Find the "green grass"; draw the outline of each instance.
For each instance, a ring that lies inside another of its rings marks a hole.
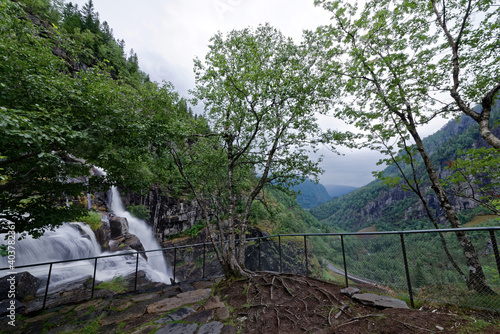
[[[112,280],[105,282],[102,283],[96,286],[95,289],[103,289],[113,291],[117,293],[122,293],[126,291],[127,289],[127,285],[123,277],[121,276],[114,276]]]

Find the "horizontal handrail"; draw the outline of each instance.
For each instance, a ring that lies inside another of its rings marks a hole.
[[[251,241],[274,238],[285,237],[334,236],[373,235],[404,234],[432,233],[447,232],[457,232],[461,231],[465,232],[472,231],[483,231],[500,230],[500,226],[495,227],[477,227],[454,229],[456,228],[438,229],[416,230],[390,231],[366,232],[342,232],[320,233],[308,233],[286,234],[278,234],[260,237],[247,238],[246,241]],[[135,255],[145,253],[171,250],[196,247],[201,246],[212,245],[212,243],[209,242],[205,243],[201,243],[169,247],[152,250],[137,251],[126,253],[122,253],[75,259],[54,261],[50,262],[37,263],[25,265],[15,266],[16,269],[47,265],[90,260],[128,255]],[[0,271],[9,270],[9,266],[4,268],[0,268]],[[222,242],[218,241],[215,243],[219,244]],[[238,238],[235,242],[239,242]]]
[[[342,248],[342,252],[345,282],[347,288],[348,284],[349,275],[347,271],[347,267],[344,244],[345,236],[374,235],[399,235],[403,257],[407,284],[411,307],[414,307],[413,292],[406,251],[404,236],[414,234],[448,233],[451,232],[458,233],[463,232],[488,231],[493,249],[499,275],[500,273],[500,256],[494,232],[500,230],[500,226],[493,227],[477,227],[454,229],[456,228],[419,230],[388,231],[366,232],[343,232],[321,233],[310,233],[280,234],[249,238],[244,239],[246,243],[253,241],[258,241],[258,266],[261,271],[261,240],[266,240],[276,238],[278,239],[279,258],[279,271],[283,272],[282,261],[281,237],[302,237],[304,241],[304,259],[305,275],[309,276],[308,244],[307,237],[315,237],[336,236],[340,237]],[[137,291],[139,255],[147,253],[174,250],[173,269],[173,280],[171,277],[171,282],[175,282],[177,261],[177,250],[182,249],[203,246],[203,278],[205,278],[205,267],[206,245],[213,245],[212,242],[201,243],[169,247],[150,250],[122,252],[113,254],[75,259],[30,264],[26,265],[15,266],[15,269],[43,266],[49,265],[49,270],[44,294],[42,310],[45,308],[53,265],[57,264],[90,260],[94,260],[94,272],[92,280],[92,284],[91,299],[94,295],[97,266],[98,259],[130,255],[136,257],[135,279],[134,284],[134,291]],[[6,268],[0,268],[0,271],[10,270],[11,275],[14,268],[8,267]],[[222,244],[218,240],[215,244]]]

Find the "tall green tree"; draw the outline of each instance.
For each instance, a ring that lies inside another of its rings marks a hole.
[[[316,112],[325,112],[329,102],[316,94],[322,83],[313,73],[315,60],[307,55],[303,49],[269,25],[262,25],[255,29],[232,30],[225,37],[220,33],[211,38],[208,52],[204,60],[195,59],[196,89],[192,92],[197,100],[205,105],[205,117],[210,128],[204,133],[185,133],[189,141],[181,141],[170,148],[181,173],[203,211],[219,260],[228,276],[248,276],[244,265],[246,241],[251,205],[258,198],[264,186],[283,187],[303,181],[308,175],[317,176],[321,171],[318,162],[310,159],[308,153],[315,150],[319,143],[328,143],[327,137],[321,132],[316,119]],[[217,239],[224,245],[219,248],[214,244]],[[196,159],[199,164],[194,168]]]
[[[78,53],[73,49],[80,49],[81,45],[67,38],[64,32],[35,25],[28,18],[20,5],[9,0],[0,0],[0,134],[0,178],[0,230],[4,230],[9,222],[15,223],[16,232],[28,232],[36,236],[41,235],[45,229],[79,217],[83,208],[76,205],[67,206],[65,198],[73,198],[96,190],[111,183],[119,183],[137,190],[146,189],[157,179],[151,170],[159,168],[152,159],[152,119],[166,121],[176,107],[178,97],[169,84],[159,86],[153,83],[144,83],[137,77],[128,78],[129,84],[112,79],[106,65],[101,63],[89,70],[77,72],[72,65],[79,64]],[[108,170],[107,182],[89,172],[93,164]],[[64,59],[54,55],[55,46],[64,50],[68,56]]]
[[[500,43],[500,6],[496,1],[482,0],[439,1],[431,0],[423,7],[417,1],[410,3],[414,9],[413,14],[433,21],[435,28],[426,33],[437,42],[427,46],[433,57],[432,64],[438,64],[435,68],[427,66],[424,70],[437,77],[435,89],[449,94],[452,98],[459,110],[474,119],[479,125],[480,135],[495,149],[500,150],[500,139],[492,133],[491,129],[495,127],[490,120],[493,106],[500,90]],[[483,106],[479,112],[472,108],[479,103]],[[419,27],[421,33],[425,33],[423,28]]]
[[[367,139],[364,145],[395,156],[394,152],[405,148],[407,142],[413,143],[423,163],[433,190],[451,226],[455,228],[462,227],[440,181],[439,176],[419,133],[419,126],[426,124],[440,113],[448,112],[454,108],[440,102],[433,88],[442,86],[443,74],[436,75],[435,71],[439,68],[435,46],[439,41],[438,36],[428,32],[429,18],[416,8],[422,7],[422,2],[386,0],[388,1],[367,1],[363,8],[343,1],[315,1],[333,14],[333,23],[329,26],[320,27],[316,32],[306,35],[312,53],[321,58],[321,65],[324,71],[330,74],[332,95],[335,102],[335,115],[340,118],[364,131]],[[474,246],[465,232],[457,230],[456,234],[467,262],[469,287],[479,292],[492,293],[487,283],[476,253]]]

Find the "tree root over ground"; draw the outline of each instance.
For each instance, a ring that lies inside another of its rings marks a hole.
[[[451,314],[436,313],[414,310],[392,309],[381,310],[359,304],[339,292],[343,287],[324,281],[299,276],[283,274],[279,275],[259,272],[249,279],[242,279],[223,283],[218,286],[216,292],[226,304],[234,308],[233,319],[246,319],[242,326],[242,333],[365,333],[369,332],[386,333],[454,333],[462,331],[467,332],[467,326],[471,323],[462,316]],[[484,333],[497,333],[493,325],[488,327]]]

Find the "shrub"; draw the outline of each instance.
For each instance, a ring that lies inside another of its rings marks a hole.
[[[144,220],[148,220],[150,217],[150,212],[148,208],[144,205],[136,205],[134,206],[128,206],[127,209],[132,215],[140,219]]]
[[[86,223],[90,226],[93,231],[96,231],[101,226],[102,222],[101,217],[99,213],[94,211],[89,211],[86,215],[79,218],[78,220]]]

